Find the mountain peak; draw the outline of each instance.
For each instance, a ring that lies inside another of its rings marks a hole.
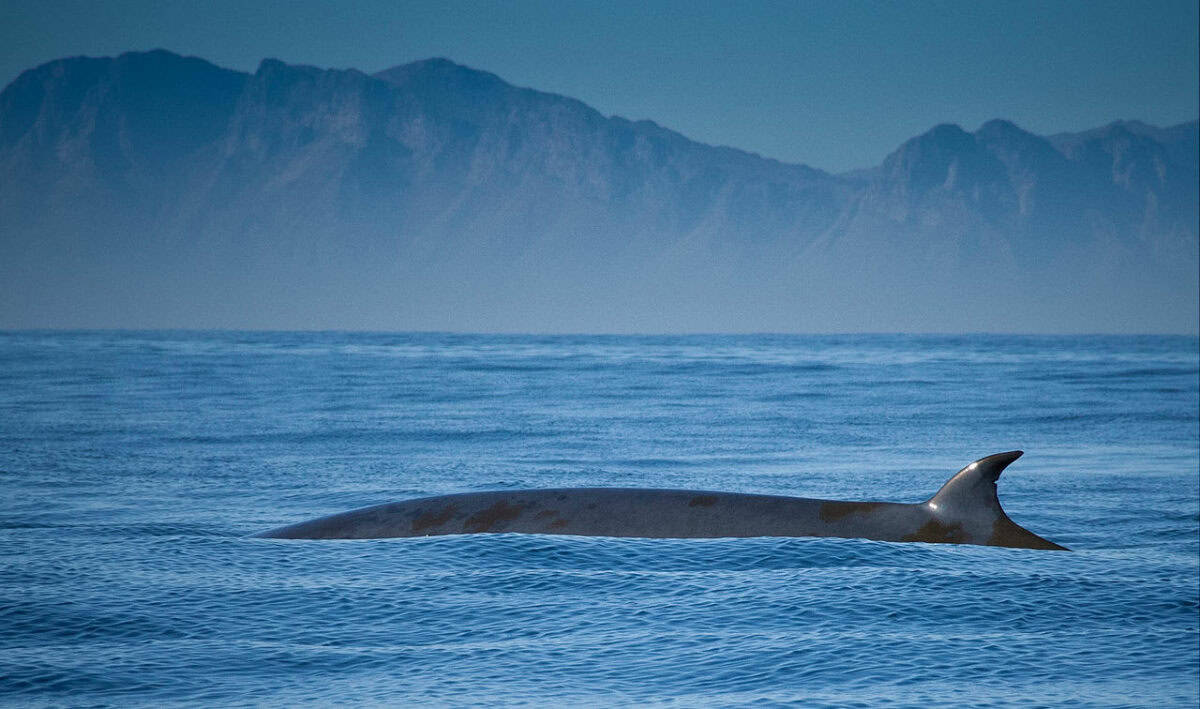
[[[268,57],[261,60],[254,74],[261,74],[285,69],[289,66],[284,62],[278,59]]]
[[[119,62],[142,61],[175,61],[187,58],[195,59],[195,57],[185,57],[182,55],[163,48],[155,48],[150,50],[138,51],[130,51],[122,53],[114,59]]]
[[[362,74],[357,70],[352,69],[348,70],[329,69],[305,64],[291,64],[275,58],[264,58],[260,63],[254,74],[256,76],[270,76],[284,74],[298,74],[308,76],[314,76],[329,73],[343,73]]]
[[[399,69],[443,71],[452,70],[464,70],[473,72],[480,71],[456,62],[446,57],[440,57],[427,58],[393,66],[376,73],[380,74]]]
[[[1057,151],[1046,139],[1024,130],[1010,121],[999,119],[993,119],[983,124],[975,134],[976,140],[1011,167],[1015,161],[1027,161],[1031,160],[1042,161],[1043,168],[1047,165],[1046,160],[1056,160]]]
[[[1014,123],[1008,120],[1002,119],[991,119],[983,124],[974,134],[978,137],[983,137],[985,136],[993,138],[1010,137],[1022,137],[1034,135],[1022,129]]]
[[[958,162],[962,157],[977,154],[979,149],[974,135],[965,131],[957,124],[946,123],[935,126],[928,131],[907,141],[884,160],[884,173],[906,184],[918,184],[925,188],[945,181],[947,172],[952,164]]]
[[[935,126],[924,134],[914,139],[915,140],[931,141],[943,144],[963,144],[970,139],[971,134],[964,130],[960,125],[953,123],[942,123]]]
[[[465,66],[443,57],[435,57],[392,67],[375,73],[374,77],[395,85],[421,84],[440,83],[448,89],[471,92],[489,89],[498,90],[513,87],[495,74]]]

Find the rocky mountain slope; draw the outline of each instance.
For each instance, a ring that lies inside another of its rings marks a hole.
[[[511,86],[493,75],[434,58],[374,74],[263,62],[253,75],[225,70],[198,59],[157,51],[110,58],[67,58],[27,71],[0,93],[0,326],[247,327],[571,331],[1196,331],[1197,309],[1197,122],[1166,128],[1122,121],[1088,132],[1041,137],[998,119],[972,133],[944,124],[904,143],[876,169],[843,176],[694,142],[651,122],[604,116],[574,99]]]

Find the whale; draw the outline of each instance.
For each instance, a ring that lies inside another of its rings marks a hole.
[[[982,545],[1043,550],[1069,550],[1018,525],[1002,509],[997,494],[997,481],[1002,471],[1024,453],[1018,450],[986,456],[957,471],[930,499],[916,503],[837,501],[784,496],[693,490],[624,488],[579,488],[504,490],[459,493],[380,504],[269,530],[254,536],[277,539],[370,539],[464,534],[509,533],[654,538],[795,537],[836,537],[886,541]]]

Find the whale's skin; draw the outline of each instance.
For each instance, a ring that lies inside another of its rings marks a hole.
[[[1023,454],[1020,450],[985,457],[961,469],[933,497],[921,503],[847,502],[780,496],[687,490],[624,488],[570,488],[473,492],[407,500],[358,509],[264,532],[258,537],[288,539],[368,539],[478,533],[518,533],[654,538],[775,537],[839,537],[901,542],[953,543],[1054,550],[1067,550],[1013,523],[1000,507],[995,483],[1003,469]]]

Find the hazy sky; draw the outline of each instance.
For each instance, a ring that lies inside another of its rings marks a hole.
[[[729,145],[834,171],[874,165],[902,141],[940,122],[956,122],[971,130],[988,119],[1001,116],[1039,134],[1085,129],[1127,117],[1168,126],[1200,115],[1196,0],[1145,2],[966,2],[571,2],[562,0],[510,2],[395,1],[323,2],[313,0],[169,2],[158,0],[0,2],[0,83],[7,84],[23,70],[61,56],[100,55],[159,48],[200,56],[222,66],[251,71],[264,56],[325,67],[354,67],[368,72],[435,55],[496,73],[512,83],[576,97],[607,114],[650,119],[703,142]]]

